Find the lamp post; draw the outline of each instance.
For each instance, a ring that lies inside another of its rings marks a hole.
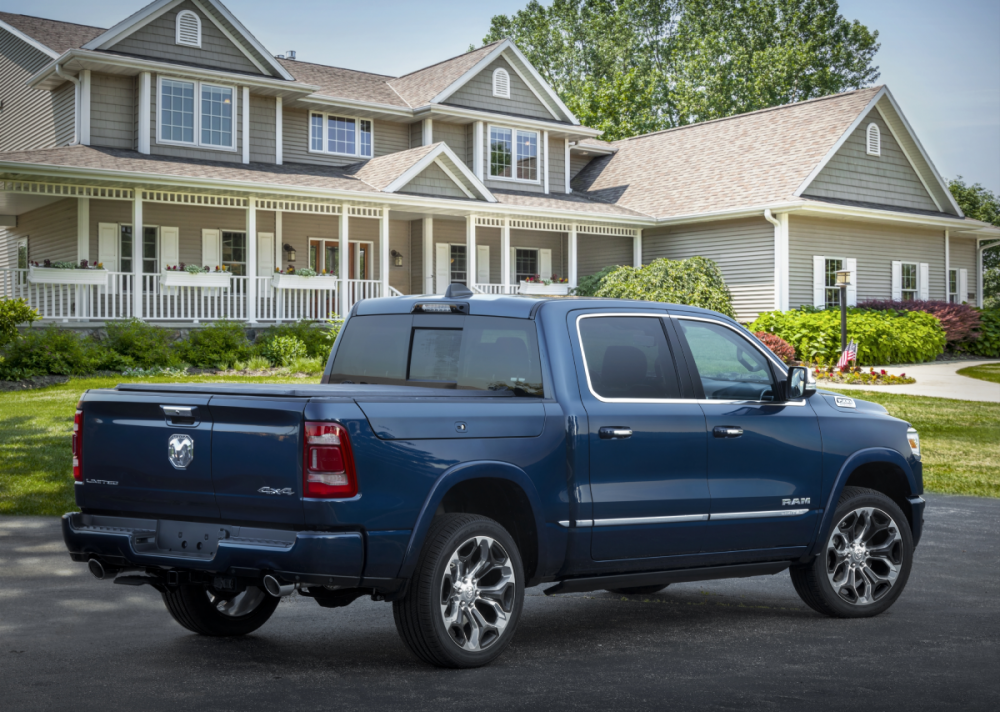
[[[847,288],[850,284],[851,272],[847,270],[841,270],[836,272],[836,282],[840,292],[841,330],[841,351],[843,352],[847,346]]]

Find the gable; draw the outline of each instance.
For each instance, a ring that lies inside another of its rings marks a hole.
[[[412,193],[442,197],[465,199],[469,197],[444,170],[435,163],[431,163],[396,192],[407,193]]]
[[[806,189],[802,192],[803,197],[814,197],[867,203],[934,212],[940,211],[888,126],[878,111],[871,111],[859,124]],[[868,126],[873,123],[879,127],[881,138],[881,155],[871,156],[866,154],[866,137]]]
[[[486,66],[442,103],[464,107],[548,120],[560,118],[547,109],[545,105],[519,75],[505,57],[501,56]],[[493,72],[500,67],[507,71],[510,83],[510,98],[493,97]]]
[[[198,65],[222,70],[258,74],[264,74],[238,46],[223,33],[213,20],[190,0],[185,0],[107,48],[111,51],[144,57]],[[178,45],[175,40],[176,16],[185,10],[195,13],[201,21],[201,47]]]

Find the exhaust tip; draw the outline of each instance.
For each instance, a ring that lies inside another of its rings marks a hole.
[[[278,598],[289,595],[294,592],[297,587],[296,584],[283,584],[272,575],[268,574],[263,579],[264,589],[273,597]]]
[[[91,558],[88,562],[88,569],[98,580],[113,579],[118,571],[115,569],[106,568],[101,561],[95,558]]]

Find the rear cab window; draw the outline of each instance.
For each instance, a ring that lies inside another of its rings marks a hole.
[[[535,321],[516,318],[454,315],[436,316],[388,315],[353,316],[347,323],[331,369],[329,383],[404,385],[438,388],[486,391],[508,390],[519,396],[544,397]]]
[[[664,330],[664,321],[661,315],[639,316],[633,315],[595,314],[578,317],[578,328],[590,386],[593,393],[603,399],[675,399],[681,397],[674,361]]]

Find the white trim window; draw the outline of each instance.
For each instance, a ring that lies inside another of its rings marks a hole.
[[[309,152],[335,155],[370,159],[373,155],[373,120],[313,112],[310,116]]]
[[[538,249],[526,248],[515,248],[515,258],[514,262],[515,268],[515,281],[518,282],[538,276],[540,273]]]
[[[27,269],[29,260],[28,244],[28,240],[27,236],[22,238],[18,238],[16,245],[16,265],[17,269]]]
[[[490,178],[496,180],[507,180],[540,184],[539,155],[539,132],[521,130],[491,125],[489,129],[490,143]]]
[[[918,263],[901,262],[901,278],[900,282],[901,296],[901,301],[911,301],[919,298],[919,267]]]
[[[948,302],[953,303],[960,303],[959,298],[959,269],[949,269],[948,284]]]
[[[503,68],[496,68],[493,73],[492,78],[493,96],[501,98],[510,98],[510,82],[509,73]]]
[[[221,150],[236,150],[236,87],[159,77],[158,84],[159,109],[157,124],[157,143]]]
[[[202,35],[201,28],[201,21],[198,15],[192,11],[188,10],[181,10],[176,16],[175,43],[179,45],[191,46],[200,48]]]
[[[839,309],[840,305],[840,289],[837,285],[837,272],[844,269],[844,260],[839,258],[826,257],[824,267],[824,300],[825,308],[829,309],[834,308]]]
[[[247,236],[245,232],[239,231],[222,231],[221,236],[221,257],[222,265],[235,276],[246,276],[247,252]],[[210,265],[210,269],[215,267]]]

